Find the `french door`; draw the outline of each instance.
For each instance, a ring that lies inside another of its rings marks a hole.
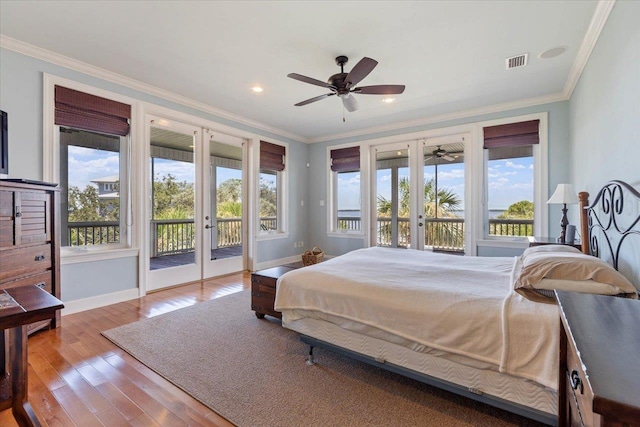
[[[207,167],[203,169],[203,181],[207,183],[203,190],[204,206],[203,278],[211,277],[246,270],[247,215],[246,210],[248,205],[246,202],[247,188],[245,161],[248,143],[243,139],[212,131],[204,131],[205,162]]]
[[[146,269],[146,287],[148,291],[239,271],[245,269],[246,215],[245,199],[246,193],[244,160],[247,146],[243,140],[172,120],[149,116],[147,130],[148,152],[147,198]]]
[[[372,226],[371,245],[464,253],[465,247],[464,208],[464,157],[465,141],[469,141],[468,134],[459,134],[381,145],[372,147],[372,189],[374,193],[371,222]]]

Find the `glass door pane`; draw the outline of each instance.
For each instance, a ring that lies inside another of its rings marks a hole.
[[[411,244],[410,228],[411,208],[409,164],[409,151],[406,144],[396,147],[381,147],[375,150],[376,212],[376,245],[383,246],[408,248]]]
[[[195,226],[196,216],[196,177],[195,148],[198,134],[198,130],[189,126],[157,119],[157,122],[167,124],[159,127],[154,119],[149,128],[149,206],[149,287],[153,289],[200,279],[200,264],[197,260],[196,253],[199,234]]]
[[[465,243],[464,216],[464,142],[459,142],[436,145],[431,141],[427,140],[423,147],[423,168],[424,190],[423,194],[424,216],[424,248],[431,248],[435,251],[458,252],[464,252]]]
[[[245,186],[243,176],[244,140],[221,134],[215,133],[209,135],[208,148],[208,185],[205,186],[208,198],[204,212],[206,235],[205,240],[204,255],[206,259],[204,265],[203,278],[240,271],[243,269],[243,255],[246,231],[246,223],[244,215]]]

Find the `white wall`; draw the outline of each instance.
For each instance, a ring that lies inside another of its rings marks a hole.
[[[588,191],[592,197],[606,182],[616,179],[626,181],[640,191],[640,1],[617,1],[602,32],[570,100],[569,109],[570,118],[571,180],[576,188]],[[629,246],[624,248],[624,256],[620,262],[621,268],[636,285],[640,286],[640,238],[628,238]],[[573,222],[577,224],[577,214],[573,213]]]
[[[572,170],[571,179],[578,188],[594,192],[610,179],[621,179],[633,184],[640,184],[640,1],[618,1],[615,5],[570,100],[570,138],[571,158],[569,162]]]

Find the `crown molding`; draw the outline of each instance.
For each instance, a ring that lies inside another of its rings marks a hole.
[[[563,93],[566,99],[570,99],[583,71],[584,70],[594,48],[613,8],[616,0],[600,0],[597,5],[589,26],[575,59],[564,87]]]
[[[226,111],[175,93],[86,63],[0,34],[0,47],[9,50],[85,74],[141,92],[167,100],[225,119],[263,131],[271,133],[297,141],[309,143],[308,139],[299,135],[233,114]]]
[[[539,97],[531,98],[465,110],[426,117],[426,118],[370,128],[346,133],[334,134],[312,139],[310,141],[311,143],[322,142],[355,137],[399,130],[406,128],[417,127],[435,123],[438,123],[467,118],[505,111],[568,100],[563,93],[556,93]]]

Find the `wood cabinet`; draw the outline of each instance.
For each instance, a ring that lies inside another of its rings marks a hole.
[[[556,291],[561,320],[560,337],[558,426],[640,426],[640,366],[637,361],[640,350],[637,327],[640,322],[640,301],[615,297]]]
[[[280,312],[275,311],[274,306],[276,290],[276,285],[278,278],[287,272],[295,269],[295,267],[283,266],[280,266],[254,272],[251,277],[251,309],[254,310],[257,317],[262,319],[266,314],[274,317],[281,318],[282,316]]]
[[[59,199],[59,189],[53,186],[33,183],[0,180],[0,289],[4,289],[35,284],[60,299]],[[42,321],[28,325],[28,331],[32,332],[46,326],[58,327],[60,322],[60,314],[59,309],[51,320]]]

